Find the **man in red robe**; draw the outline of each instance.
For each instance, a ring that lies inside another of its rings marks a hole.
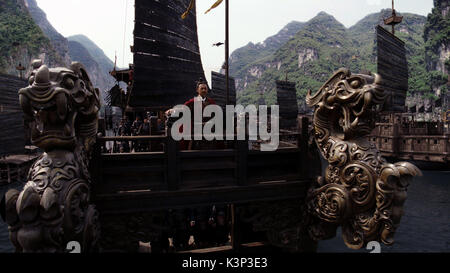
[[[202,102],[202,110],[207,106],[212,104],[216,104],[214,100],[213,99],[208,97],[208,88],[207,83],[200,79],[197,85],[196,89],[198,96],[195,97],[184,103],[184,105],[188,106],[191,110],[191,113],[193,113],[194,107],[194,103],[197,99],[197,101],[201,100]]]
[[[185,102],[184,105],[190,108],[191,114],[191,132],[194,132],[194,117],[193,119],[194,111],[194,105],[196,101],[202,101],[202,111],[209,105],[214,105],[217,103],[213,99],[208,97],[208,87],[207,82],[200,78],[196,86],[196,91],[198,95],[191,99]],[[206,144],[205,141],[197,141],[193,140],[189,141],[181,140],[180,143],[180,149],[183,150],[189,149],[190,150],[194,149],[207,148],[206,146],[212,146]],[[202,123],[205,124],[210,118],[203,117]],[[165,113],[169,116],[171,115],[173,110],[171,109]],[[183,126],[181,126],[178,132],[183,133]]]

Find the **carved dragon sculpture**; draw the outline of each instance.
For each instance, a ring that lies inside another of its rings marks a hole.
[[[317,145],[322,155],[329,163],[324,177],[319,177],[315,186],[309,191],[307,199],[307,211],[312,217],[307,226],[309,235],[316,240],[328,239],[334,237],[338,226],[342,226],[343,239],[348,247],[354,249],[362,248],[370,241],[380,241],[387,245],[393,244],[393,236],[403,214],[403,204],[406,198],[407,187],[414,176],[421,175],[420,170],[412,164],[405,162],[390,164],[383,159],[374,144],[370,142],[367,136],[373,129],[375,125],[375,117],[385,100],[385,95],[381,85],[382,79],[378,74],[371,75],[351,74],[349,69],[339,69],[313,96],[309,90],[306,100],[309,107],[315,106],[314,119],[314,137]]]
[[[81,246],[81,251],[90,251],[95,247],[99,235],[98,214],[94,206],[89,203],[90,196],[90,177],[88,169],[89,158],[97,133],[98,112],[100,107],[99,90],[94,88],[83,66],[75,62],[68,68],[58,68],[50,69],[39,60],[32,63],[34,69],[29,78],[29,86],[19,91],[19,100],[25,115],[25,121],[30,125],[32,143],[45,151],[32,166],[28,175],[28,181],[21,192],[13,189],[7,192],[3,201],[2,216],[9,226],[10,238],[18,252],[65,252],[67,243],[76,240]]]

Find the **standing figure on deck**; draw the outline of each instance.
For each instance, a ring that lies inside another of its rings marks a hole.
[[[131,130],[131,132],[133,136],[138,136],[140,132],[141,127],[143,123],[140,116],[136,116],[136,120],[132,123]]]
[[[118,136],[129,136],[131,132],[130,133],[130,128],[127,127],[126,121],[123,117],[120,122],[120,124],[118,128]],[[130,147],[128,141],[121,141],[119,144],[119,153],[126,153],[130,152]]]
[[[194,105],[196,101],[202,101],[202,111],[209,105],[214,105],[217,103],[213,99],[208,97],[208,91],[209,89],[206,81],[201,77],[197,82],[196,87],[196,91],[198,95],[191,99],[185,102],[184,105],[190,108],[192,117],[191,120],[191,132],[195,131],[194,130],[194,121],[193,117],[194,111]],[[185,150],[212,149],[215,142],[213,141],[194,141],[196,140],[186,141],[182,140],[180,143],[180,149]],[[169,116],[173,113],[173,109],[169,109],[166,113],[167,116]],[[206,118],[204,117],[202,121],[203,125],[208,122],[210,118]],[[183,132],[183,127],[180,127],[180,132]]]
[[[138,136],[140,135],[140,131],[143,123],[140,116],[136,116],[136,120],[132,123],[131,130],[132,137],[133,136]],[[135,150],[133,151],[138,152],[140,151],[140,142],[138,141],[134,142],[132,144],[131,150]]]
[[[207,83],[201,77],[197,83],[196,89],[198,96],[191,99],[183,104],[189,107],[192,113],[194,113],[194,105],[195,101],[200,101],[201,99],[202,105],[202,111],[209,105],[214,105],[217,103],[213,99],[208,97],[208,91],[209,89]],[[212,149],[214,145],[214,141],[208,141],[200,140],[202,141],[190,140],[185,149],[191,150]],[[211,119],[203,117],[202,123],[203,125]],[[194,132],[194,122],[195,121],[191,120],[191,132]]]
[[[196,91],[198,95],[195,97],[186,102],[185,103],[184,105],[188,106],[191,110],[193,112],[194,103],[197,99],[202,101],[202,107],[204,108],[209,105],[214,104],[216,104],[215,101],[207,96],[209,88],[208,87],[207,82],[200,78],[196,86]]]
[[[146,136],[150,135],[150,123],[148,119],[149,118],[144,118],[144,122],[143,122],[139,131],[139,135],[142,136]],[[151,142],[142,140],[141,142],[140,140],[140,146],[139,150],[142,152],[148,152],[150,149],[150,143]]]

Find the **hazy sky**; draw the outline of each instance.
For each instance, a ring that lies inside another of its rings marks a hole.
[[[292,20],[304,22],[312,18],[321,11],[325,11],[333,16],[347,27],[351,26],[368,14],[380,11],[382,8],[391,8],[391,0],[230,0],[230,52],[251,42],[257,43],[276,33]],[[96,43],[112,61],[117,51],[117,62],[118,66],[124,67],[133,62],[129,47],[133,42],[134,0],[65,0],[61,1],[49,0],[37,0],[39,7],[44,10],[50,23],[65,37],[77,34],[84,34]],[[197,0],[197,14],[199,41],[203,65],[208,79],[211,70],[217,71],[225,59],[224,54],[224,47],[212,47],[212,44],[224,40],[224,3],[206,15],[203,13],[217,0]],[[426,16],[431,10],[433,6],[433,0],[395,0],[395,7],[396,11],[414,13]]]

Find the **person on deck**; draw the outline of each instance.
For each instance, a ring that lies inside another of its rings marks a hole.
[[[208,86],[206,82],[201,78],[200,78],[196,86],[196,91],[198,95],[195,97],[184,103],[184,105],[188,106],[191,110],[192,113],[194,109],[194,103],[197,99],[197,101],[202,101],[202,109],[203,109],[207,106],[212,104],[212,105],[216,104],[214,100],[212,98],[208,97]]]
[[[165,129],[165,124],[161,118],[158,118],[157,121],[157,133],[160,133],[164,131]]]
[[[136,120],[132,123],[131,130],[131,135],[134,136],[138,136],[140,135],[140,131],[143,123],[140,116],[136,116]],[[140,142],[138,141],[132,143],[132,150],[134,150],[134,152],[139,152],[140,150]]]
[[[206,82],[201,77],[197,83],[196,90],[198,95],[183,104],[189,107],[191,111],[192,116],[194,112],[194,105],[195,101],[202,101],[202,111],[209,105],[215,105],[216,103],[212,98],[208,97],[209,90]],[[192,140],[187,143],[186,149],[191,150],[212,149],[215,143],[210,142],[212,141],[200,141]],[[191,132],[194,133],[194,123],[191,119]],[[206,118],[204,117],[202,121],[203,125],[211,118]]]
[[[144,118],[144,121],[139,131],[139,135],[142,136],[146,136],[150,135],[150,123],[148,119],[149,118]],[[146,152],[150,150],[150,142],[148,141],[141,141],[140,144],[140,151],[142,152]]]
[[[142,121],[140,116],[137,116],[135,121],[133,123],[131,127],[132,131],[132,135],[134,136],[138,136],[139,134],[139,132],[143,122]]]
[[[120,124],[118,128],[118,135],[121,136],[127,136],[128,134],[128,128],[127,128],[125,123],[125,119],[122,118],[120,122]],[[130,152],[130,149],[128,141],[120,141],[119,144],[119,153],[126,153]]]
[[[197,96],[185,102],[184,105],[189,107],[191,111],[191,131],[193,134],[194,124],[193,118],[194,112],[194,105],[196,101],[202,101],[202,111],[209,105],[215,105],[216,103],[212,98],[208,97],[208,93],[209,89],[206,81],[205,81],[201,77],[196,84],[196,88]],[[194,140],[188,141],[180,140],[180,150],[194,150],[198,149],[207,148],[212,145],[206,145],[205,141],[196,141]],[[171,115],[174,109],[171,109],[166,112],[167,117]],[[210,119],[208,118],[203,118],[203,125]],[[183,132],[183,127],[180,127],[180,132]]]

